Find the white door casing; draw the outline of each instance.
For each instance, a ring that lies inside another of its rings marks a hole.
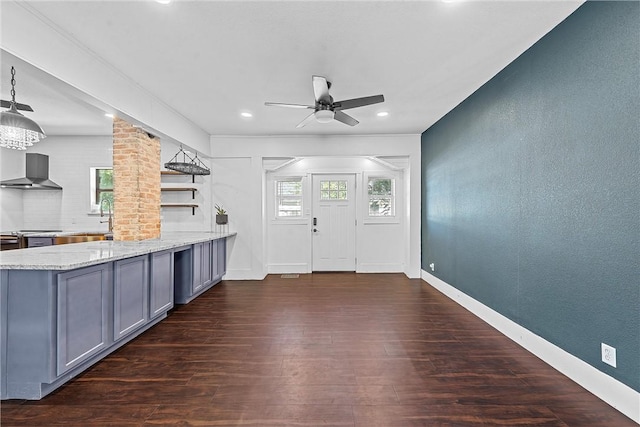
[[[356,271],[356,255],[355,251],[356,233],[356,186],[355,174],[313,174],[312,179],[313,211],[312,216],[312,271]]]

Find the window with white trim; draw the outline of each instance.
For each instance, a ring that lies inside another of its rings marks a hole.
[[[108,200],[109,204],[113,206],[113,167],[90,167],[90,210],[92,213],[96,213],[100,211],[100,205],[104,200]],[[107,205],[105,204],[105,210]]]
[[[368,182],[368,217],[395,217],[395,179],[387,177],[369,177]]]
[[[303,191],[302,178],[300,177],[293,178],[279,179],[275,181],[275,202],[276,218],[301,218],[303,215]]]

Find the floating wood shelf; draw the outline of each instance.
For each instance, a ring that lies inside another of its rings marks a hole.
[[[168,187],[161,187],[161,192],[191,192],[192,196],[192,200],[195,199],[195,192],[198,191],[198,188],[193,186],[170,186]],[[172,208],[191,208],[192,211],[192,215],[195,215],[195,210],[198,206],[198,204],[190,203],[161,203],[161,207]],[[161,176],[170,176],[191,177],[192,184],[195,184],[195,175],[186,174],[178,171],[168,170],[161,170],[160,172]],[[171,184],[166,182],[164,184]],[[179,185],[181,184],[175,183]]]
[[[162,203],[160,206],[163,208],[191,208],[192,210],[192,215],[195,215],[195,209],[200,205],[196,204],[192,204],[176,203]]]
[[[160,189],[162,190],[160,191],[190,191],[192,194],[192,199],[195,199],[195,193],[198,189],[194,187],[164,187]]]
[[[186,174],[181,172],[169,170],[162,170],[160,171],[161,175],[181,176],[191,176],[192,183],[195,183],[195,175]]]

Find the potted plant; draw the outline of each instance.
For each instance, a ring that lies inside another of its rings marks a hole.
[[[226,210],[222,207],[216,204],[215,207],[217,213],[216,214],[216,224],[223,225],[228,223],[228,216]]]

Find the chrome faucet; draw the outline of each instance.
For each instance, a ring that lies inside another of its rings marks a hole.
[[[108,229],[109,233],[113,233],[113,219],[112,204],[110,200],[108,199],[102,199],[100,203],[100,216],[104,218],[104,213],[103,206],[105,202],[107,203],[108,211],[108,220],[106,221],[100,221],[100,223],[103,223],[108,222]]]

